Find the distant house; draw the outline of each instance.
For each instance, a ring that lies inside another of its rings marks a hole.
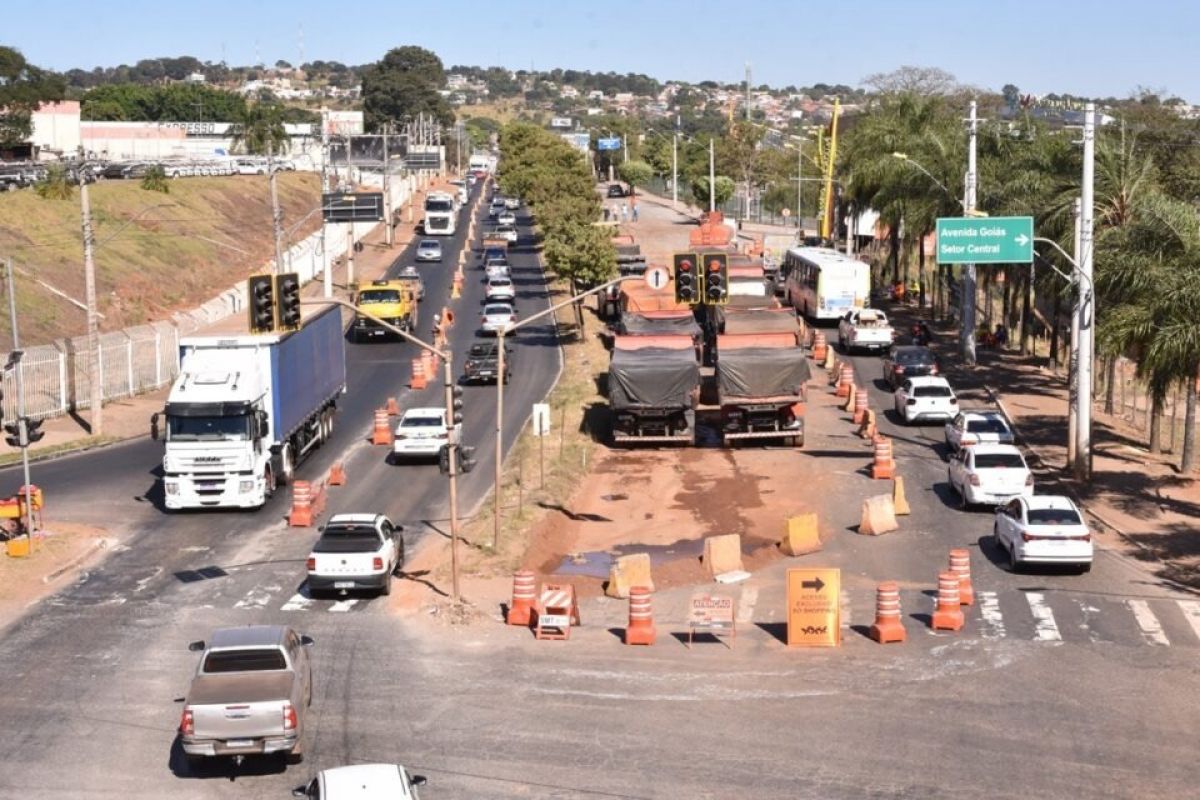
[[[574,99],[579,96],[579,92],[575,87],[567,85],[568,86],[563,86],[560,93],[561,97],[569,99]]]
[[[206,78],[204,74],[200,72],[192,72],[184,79],[186,83],[195,84],[202,84],[206,83]]]
[[[446,83],[448,89],[457,90],[465,88],[468,86],[469,80],[466,76],[458,73],[452,73],[447,76]]]
[[[592,90],[588,92],[587,97],[588,100],[602,101],[604,98],[604,92],[600,90]]]

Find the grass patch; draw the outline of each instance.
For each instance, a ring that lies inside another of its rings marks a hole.
[[[42,448],[36,448],[30,452],[30,462],[34,463],[56,456],[119,442],[122,440],[117,437],[104,435],[106,436],[89,436]],[[19,451],[0,455],[0,467],[5,467],[21,463],[21,455]]]

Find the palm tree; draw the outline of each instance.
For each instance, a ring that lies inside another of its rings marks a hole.
[[[247,153],[271,155],[286,152],[290,145],[290,141],[282,120],[282,110],[277,104],[266,102],[255,102],[247,105],[234,121],[233,148],[244,148]]]

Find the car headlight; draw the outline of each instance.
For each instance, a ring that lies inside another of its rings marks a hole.
[[[179,492],[179,486],[177,482],[165,482],[164,487],[166,495],[177,495]]]
[[[255,487],[255,480],[241,480],[239,483],[239,493],[246,494],[253,492]]]

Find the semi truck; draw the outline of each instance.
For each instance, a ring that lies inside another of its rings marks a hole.
[[[617,443],[695,443],[695,410],[699,400],[700,372],[692,337],[685,335],[615,336],[607,383],[610,406],[614,416],[613,440]]]
[[[724,443],[729,446],[740,440],[789,439],[795,447],[802,447],[804,442],[804,418],[805,386],[810,377],[809,364],[793,333],[724,334],[718,337],[715,375]]]
[[[458,206],[456,199],[452,194],[438,191],[428,193],[425,203],[424,230],[425,235],[442,236],[451,236],[455,234],[457,226]]]
[[[263,506],[279,485],[292,481],[298,462],[332,435],[337,399],[346,388],[346,361],[342,321],[338,306],[325,306],[303,319],[301,328],[293,332],[246,334],[244,325],[236,332],[187,337],[180,340],[180,371],[170,391],[164,410],[151,418],[151,436],[165,441],[162,478],[165,507],[169,510],[200,508],[257,508]]]

